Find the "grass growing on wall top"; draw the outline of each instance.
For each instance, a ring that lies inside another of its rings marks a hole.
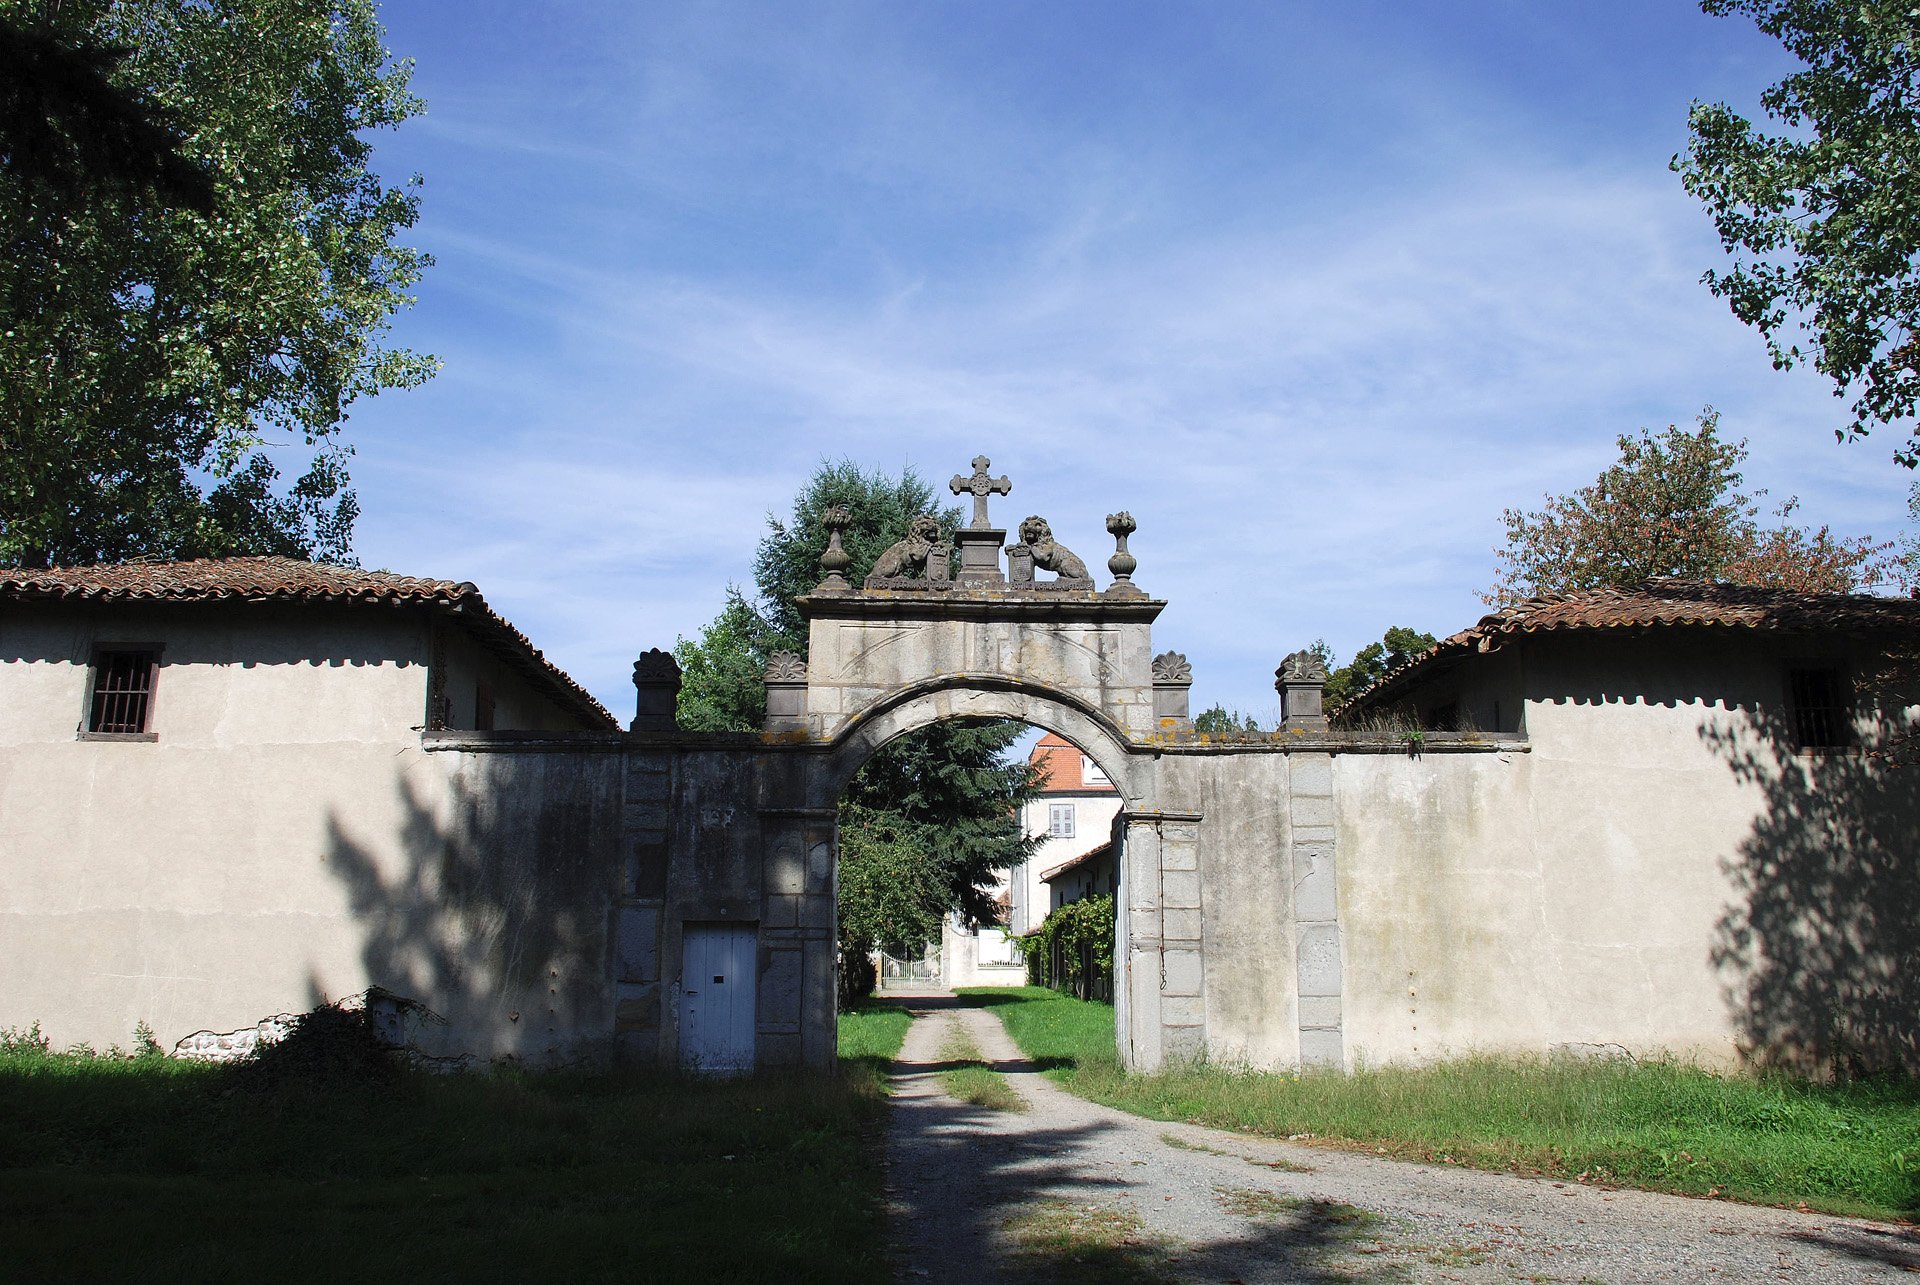
[[[887,1274],[875,1248],[884,1236],[877,1126],[884,1103],[876,1079],[857,1062],[839,1077],[792,1076],[713,1082],[657,1073],[495,1072],[440,1076],[406,1073],[386,1085],[284,1085],[265,1092],[237,1086],[232,1070],[155,1058],[76,1056],[0,1045],[0,1232],[15,1279],[530,1280],[607,1281],[632,1279],[882,1281]]]
[[[1154,1076],[1124,1076],[1115,1053],[1112,1008],[1029,987],[1021,991],[968,991],[971,1001],[991,1005],[1021,1048],[1076,1093],[1150,1118],[1187,1121],[1271,1136],[1311,1135],[1314,1142],[1356,1147],[1402,1158],[1540,1174],[1568,1180],[1808,1207],[1844,1214],[1906,1218],[1920,1215],[1920,1082],[1896,1079],[1831,1086],[1777,1076],[1719,1075],[1673,1062],[1533,1062],[1479,1057],[1430,1067],[1272,1075],[1202,1066]]]

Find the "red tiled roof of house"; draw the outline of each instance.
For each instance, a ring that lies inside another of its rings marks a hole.
[[[1862,595],[1821,595],[1789,590],[1661,578],[1634,589],[1602,588],[1544,595],[1499,609],[1402,664],[1347,702],[1349,708],[1383,699],[1431,669],[1467,654],[1492,652],[1519,636],[1557,631],[1686,627],[1760,630],[1807,634],[1920,633],[1920,600]]]
[[[1028,761],[1039,773],[1039,791],[1045,793],[1084,792],[1088,791],[1113,792],[1113,787],[1109,781],[1088,781],[1083,771],[1084,755],[1078,747],[1056,734],[1047,733],[1035,744]]]
[[[278,557],[237,557],[180,561],[139,561],[89,566],[0,572],[0,599],[126,602],[293,602],[417,604],[435,609],[463,623],[482,644],[515,666],[564,706],[592,721],[616,728],[619,723],[592,695],[552,662],[507,620],[493,612],[473,583],[413,577]]]
[[[1109,841],[1042,872],[1040,878],[1042,882],[1052,882],[1057,878],[1107,853],[1113,844]]]

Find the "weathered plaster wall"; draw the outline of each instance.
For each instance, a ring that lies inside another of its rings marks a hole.
[[[1242,753],[1167,754],[1158,759],[1162,805],[1200,816],[1198,833],[1200,907],[1206,975],[1205,1004],[1208,1052],[1215,1060],[1266,1068],[1296,1065],[1301,1054],[1295,961],[1295,877],[1288,800],[1292,765],[1287,754],[1250,750]]]
[[[406,612],[261,608],[248,613],[12,611],[0,627],[0,872],[1,1026],[39,1022],[54,1042],[126,1043],[142,1019],[168,1044],[198,1029],[233,1029],[378,984],[422,1001],[453,1022],[425,1038],[467,1051],[545,1056],[609,1028],[604,959],[618,860],[618,754],[428,752],[418,730],[427,698],[424,624]],[[90,648],[114,640],[164,644],[149,742],[79,741]]]
[[[1337,755],[1342,925],[1345,932],[1350,1058],[1369,1061],[1425,1060],[1483,1049],[1545,1054],[1563,1046],[1606,1045],[1730,1063],[1750,1041],[1742,1016],[1746,980],[1728,959],[1729,933],[1753,895],[1738,877],[1772,811],[1761,780],[1781,770],[1772,747],[1783,729],[1763,724],[1783,708],[1784,664],[1806,653],[1789,639],[1684,637],[1669,633],[1657,638],[1555,638],[1504,660],[1503,673],[1524,691],[1529,753]],[[1790,773],[1825,760],[1786,758]]]

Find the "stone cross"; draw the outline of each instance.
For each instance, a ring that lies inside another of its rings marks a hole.
[[[1010,480],[1006,477],[993,478],[989,476],[990,458],[983,456],[973,458],[972,464],[974,471],[971,477],[957,474],[950,480],[950,489],[955,495],[972,494],[974,507],[970,529],[991,529],[987,508],[987,498],[991,494],[1009,495],[1011,488]]]

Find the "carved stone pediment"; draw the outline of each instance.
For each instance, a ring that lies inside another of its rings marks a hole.
[[[1153,657],[1152,670],[1154,681],[1158,684],[1190,684],[1192,680],[1191,666],[1187,658],[1181,653],[1169,651]]]

